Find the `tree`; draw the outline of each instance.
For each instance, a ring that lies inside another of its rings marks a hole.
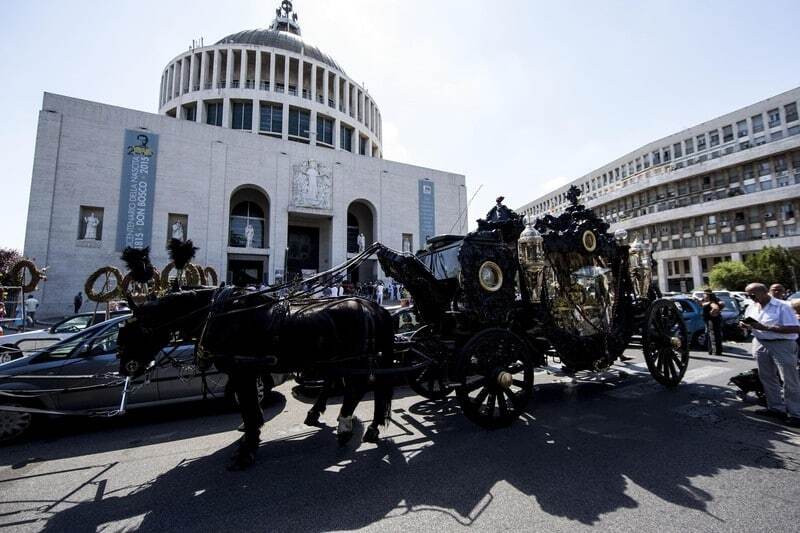
[[[20,252],[16,250],[7,248],[0,248],[0,284],[5,284],[5,278],[13,265],[23,258]]]
[[[753,274],[753,280],[768,285],[775,283],[780,283],[786,287],[797,289],[797,273],[800,273],[800,262],[796,256],[784,248],[779,247],[766,247],[746,259],[745,264]]]
[[[715,289],[723,289],[739,291],[743,291],[747,284],[751,283],[755,280],[753,271],[741,262],[726,261],[717,264],[712,269],[709,275],[711,287]]]

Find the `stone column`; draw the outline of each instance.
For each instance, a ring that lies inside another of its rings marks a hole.
[[[257,50],[255,52],[255,75],[254,86],[257,91],[261,90],[262,64],[262,52]]]
[[[345,96],[345,108],[344,113],[350,116],[351,94],[351,86],[349,81],[345,80],[344,84]]]
[[[260,129],[260,115],[261,111],[259,98],[253,98],[252,127],[252,131],[257,133]],[[258,85],[259,81],[256,81],[256,85]]]
[[[315,64],[311,63],[311,75],[310,92],[310,96],[313,102],[317,103],[317,68]]]
[[[243,48],[240,53],[240,88],[244,89],[246,86],[247,77],[248,69],[248,51]]]
[[[281,136],[283,140],[288,140],[288,134],[289,112],[289,106],[287,103],[283,103],[282,120],[282,134]],[[285,84],[285,88],[289,86]]]
[[[190,63],[189,83],[189,87],[188,91],[190,92],[194,91],[194,88],[197,83],[197,76],[196,72],[197,68],[197,57],[196,53],[192,52]]]
[[[297,87],[298,97],[303,98],[304,69],[304,62],[302,56],[298,61]]]
[[[231,102],[230,98],[223,98],[223,108],[222,127],[230,128],[232,123],[231,108]]]
[[[323,98],[324,102],[322,103],[327,107],[328,105],[330,91],[329,93],[329,81],[330,77],[327,69],[323,69]]]
[[[233,48],[228,48],[226,51],[227,64],[226,65],[226,78],[225,80],[226,84],[226,88],[231,88],[233,79],[234,57]]]
[[[269,56],[270,65],[269,68],[269,90],[275,92],[275,63],[276,55],[270,51]]]
[[[333,89],[334,93],[334,99],[335,111],[340,112],[339,108],[340,102],[340,78],[337,73],[334,76],[334,85]]]
[[[695,255],[690,258],[690,268],[693,281],[694,285],[694,290],[698,290],[704,286],[703,276],[701,262],[699,257]]]
[[[207,73],[206,75],[207,67],[207,53],[204,49],[200,53],[200,70],[198,78],[201,91],[205,90],[205,86],[207,82]]]
[[[217,89],[220,79],[221,50],[215,49],[213,52],[212,83],[212,89]]]
[[[333,138],[332,137],[334,147],[336,150],[340,150],[340,141],[339,143],[340,135],[340,128],[341,122],[337,117],[334,121]]]
[[[309,139],[311,146],[316,146],[318,141],[317,136],[317,112],[312,109],[310,110]]]
[[[291,62],[289,55],[284,55],[284,94],[288,95],[289,93],[290,66]]]
[[[166,101],[173,99],[174,89],[175,66],[174,62],[169,68],[168,73],[167,90],[168,92]]]

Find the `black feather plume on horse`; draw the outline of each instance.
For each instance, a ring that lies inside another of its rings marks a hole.
[[[134,281],[141,283],[147,283],[153,276],[154,272],[154,268],[150,260],[149,255],[150,248],[146,247],[142,249],[138,249],[131,247],[127,247],[122,251],[121,259],[126,265],[129,270]]]
[[[170,259],[174,262],[176,269],[184,269],[189,262],[193,259],[198,248],[194,246],[192,240],[183,241],[174,238],[169,241],[167,248]]]

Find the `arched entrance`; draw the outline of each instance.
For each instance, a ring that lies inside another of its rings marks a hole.
[[[363,248],[372,244],[377,240],[376,219],[376,211],[373,205],[365,200],[355,200],[349,204],[347,212],[347,253],[348,257],[359,253]],[[376,259],[370,259],[361,264],[359,268],[351,273],[350,278],[353,283],[374,281],[377,277],[377,263]]]
[[[238,189],[231,195],[230,204],[228,232],[228,259],[227,282],[239,286],[268,284],[269,232],[270,202],[266,193],[256,186],[246,186]]]

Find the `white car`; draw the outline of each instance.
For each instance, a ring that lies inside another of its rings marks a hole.
[[[83,313],[66,318],[47,329],[32,330],[14,334],[0,336],[0,364],[7,362],[45,348],[80,332],[92,325],[105,321],[106,315],[103,311],[95,313]],[[129,311],[112,312],[112,316],[129,313]]]

